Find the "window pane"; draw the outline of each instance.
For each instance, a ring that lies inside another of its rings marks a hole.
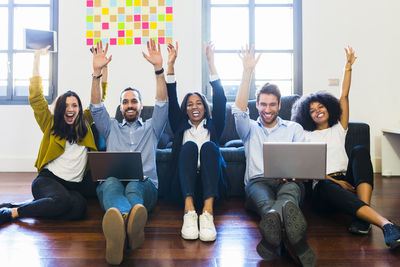
[[[293,63],[292,54],[286,53],[279,53],[273,54],[267,53],[262,55],[256,67],[255,73],[255,77],[258,81],[258,79],[291,79],[293,75]]]
[[[221,80],[225,93],[226,97],[232,96],[230,97],[236,97],[237,93],[240,83],[240,81],[226,80]]]
[[[237,54],[235,53],[215,53],[215,65],[218,71],[219,77],[224,80],[229,80],[236,79],[240,80],[242,76],[243,67],[241,60]]]
[[[0,8],[0,50],[6,50],[8,47],[8,9],[6,8]]]
[[[50,8],[46,7],[16,7],[15,10],[14,21],[15,25],[14,34],[14,49],[23,49],[23,33],[24,35],[23,29],[26,28],[44,30],[50,30]]]
[[[293,49],[293,9],[286,7],[257,7],[255,13],[255,43],[257,49]]]
[[[7,54],[1,53],[0,56],[0,96],[6,96],[7,94],[7,76],[8,72],[7,61],[8,61]]]
[[[211,0],[211,4],[248,4],[249,0]]]
[[[14,0],[14,3],[17,4],[50,4],[50,0]]]
[[[211,8],[211,41],[213,41],[216,49],[232,49],[239,50],[241,46],[249,43],[249,27],[248,8]]]
[[[255,0],[255,4],[293,4],[293,0]]]
[[[282,96],[285,95],[292,95],[293,93],[293,82],[292,80],[288,81],[284,81],[264,80],[257,80],[255,81],[256,87],[257,89],[261,88],[264,84],[268,82],[269,83],[276,84],[279,88]],[[250,96],[250,98],[253,98],[253,96]]]
[[[29,92],[28,88],[29,86],[29,80],[32,76],[33,57],[33,53],[15,53],[14,56],[14,63],[13,67],[14,77],[14,95],[19,96],[28,96]],[[49,86],[49,81],[48,83],[49,75],[49,65],[50,61],[49,54],[45,56],[41,56],[40,65],[40,72],[39,72],[43,79],[43,91],[45,96],[48,96]]]

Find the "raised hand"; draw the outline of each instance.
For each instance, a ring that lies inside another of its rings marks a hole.
[[[178,55],[178,42],[176,42],[175,48],[170,42],[167,47],[168,55],[168,60],[167,62],[168,66],[174,66],[176,59]]]
[[[209,42],[206,46],[205,42],[203,45],[205,53],[209,68],[211,75],[217,74],[217,73],[214,62],[214,44],[211,42]]]
[[[49,52],[50,45],[46,47],[39,50],[35,50],[34,54],[33,69],[32,73],[33,77],[41,75],[39,74],[40,56],[42,56],[47,55]]]
[[[155,70],[159,70],[162,68],[163,60],[162,55],[160,49],[160,45],[159,43],[156,47],[155,41],[152,39],[149,40],[151,41],[147,41],[147,43],[148,55],[143,52],[142,53],[144,57],[149,62],[153,65]]]
[[[355,52],[352,47],[348,45],[345,49],[346,55],[346,65],[348,65],[349,63],[350,66],[354,63],[357,58],[355,55]]]
[[[246,45],[246,49],[244,49],[242,48],[240,52],[238,54],[239,56],[242,60],[243,64],[243,68],[246,70],[253,70],[257,64],[261,56],[261,54],[258,55],[257,58],[254,58],[254,46],[253,44],[251,48],[249,53],[248,45]]]
[[[98,41],[100,42],[97,42],[97,47],[95,50],[93,46],[92,48],[93,54],[93,67],[94,75],[99,75],[104,67],[112,60],[112,56],[111,54],[108,58],[107,56],[108,48],[108,42],[104,50],[103,49],[102,41]]]

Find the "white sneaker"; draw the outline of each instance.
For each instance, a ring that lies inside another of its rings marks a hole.
[[[183,218],[183,225],[181,230],[181,234],[184,239],[190,240],[194,240],[198,238],[199,237],[198,222],[198,216],[196,212],[197,211],[191,210],[186,213]]]
[[[199,219],[200,227],[200,240],[203,241],[212,241],[216,240],[216,231],[213,220],[213,215],[212,215],[206,211],[204,213],[200,215]]]

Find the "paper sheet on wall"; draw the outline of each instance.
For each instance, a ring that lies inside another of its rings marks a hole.
[[[86,20],[86,46],[96,45],[98,41],[102,40],[103,44],[108,43],[111,45],[139,45],[144,44],[151,38],[161,44],[172,43],[173,5],[173,0],[86,0],[87,11]]]

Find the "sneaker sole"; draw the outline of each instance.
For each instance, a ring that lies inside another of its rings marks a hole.
[[[261,240],[258,244],[256,248],[256,250],[259,256],[263,258],[264,260],[269,261],[273,259],[275,254],[275,252],[270,249],[268,244],[267,244],[265,240]]]
[[[306,240],[306,234],[307,224],[305,219],[302,213],[298,207],[294,203],[290,202],[286,202],[283,207],[283,221],[286,232],[287,238],[295,253],[302,266],[315,266],[316,262],[315,254],[312,249],[308,244]]]
[[[144,227],[147,221],[147,212],[146,208],[142,205],[138,204],[134,206],[130,212],[127,224],[127,232],[129,241],[129,245],[131,249],[135,249],[141,246],[144,242],[145,237],[144,236]]]
[[[276,248],[281,244],[282,238],[282,234],[281,221],[279,217],[280,216],[273,212],[270,212],[265,215],[262,218],[259,225],[259,229],[264,239],[272,248]]]
[[[368,229],[369,230],[356,230],[358,231],[353,230],[350,228],[348,229],[350,233],[357,235],[368,235],[370,231],[371,227],[371,224]]]
[[[205,237],[201,235],[201,232],[199,235],[199,239],[204,242],[211,242],[216,240],[216,236],[214,236],[210,238]]]
[[[126,235],[124,221],[121,214],[119,210],[115,208],[108,209],[103,218],[102,225],[103,231],[106,241],[106,261],[110,264],[117,265],[121,263],[123,259],[123,253],[125,242]]]
[[[392,242],[391,243],[389,247],[391,247],[389,248],[393,250],[399,247],[400,245],[400,239],[396,240]]]

